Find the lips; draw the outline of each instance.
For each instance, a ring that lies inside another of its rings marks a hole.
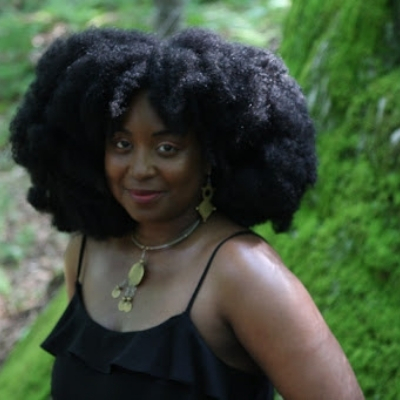
[[[161,196],[163,192],[162,191],[150,190],[146,190],[132,189],[128,191],[132,199],[136,202],[142,204],[150,203],[156,200]]]

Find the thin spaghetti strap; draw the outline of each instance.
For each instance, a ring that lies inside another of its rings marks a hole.
[[[222,246],[223,244],[234,237],[245,234],[253,234],[253,232],[249,230],[242,230],[244,231],[239,231],[229,236],[220,242],[216,247],[211,255],[205,268],[201,276],[192,296],[189,302],[185,312],[188,313],[191,309],[199,291],[206,276],[214,258],[218,251]]]
[[[86,235],[83,235],[82,238],[80,249],[79,257],[77,274],[76,278],[76,282],[79,282],[79,280],[81,273],[83,260],[84,252],[86,244],[86,239],[87,239]]]

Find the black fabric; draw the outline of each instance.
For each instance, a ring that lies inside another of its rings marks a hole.
[[[181,313],[150,329],[132,332],[120,332],[108,330],[91,319],[84,306],[81,283],[77,282],[75,294],[61,318],[49,336],[41,346],[56,357],[52,374],[52,400],[105,400],[121,398],[136,400],[200,400],[205,399],[228,400],[273,400],[273,388],[266,376],[249,374],[235,369],[225,364],[214,355],[202,338],[190,317],[190,310],[216,252],[223,243],[220,244],[213,253],[186,310]]]

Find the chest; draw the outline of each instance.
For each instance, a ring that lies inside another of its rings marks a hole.
[[[250,359],[227,324],[220,315],[218,301],[219,283],[214,280],[215,270],[209,269],[201,283],[201,278],[206,268],[209,256],[207,251],[191,251],[184,252],[169,252],[168,256],[161,253],[155,254],[148,258],[143,280],[138,287],[133,299],[132,310],[128,312],[122,312],[118,310],[118,299],[114,299],[111,294],[115,286],[125,279],[133,263],[140,259],[140,252],[129,254],[114,252],[93,252],[87,257],[81,278],[82,286],[82,299],[87,312],[96,323],[112,331],[127,332],[141,331],[160,326],[170,318],[184,313],[192,302],[189,314],[195,328],[210,349],[217,357],[231,365],[235,365],[245,370],[253,370]]]
[[[207,326],[217,317],[216,313],[211,312],[219,307],[212,303],[217,301],[210,284],[205,282],[199,287],[201,295],[206,301],[194,299],[194,294],[207,264],[206,252],[200,252],[192,249],[175,251],[147,253],[144,262],[144,276],[132,295],[132,309],[128,312],[122,312],[118,309],[118,305],[128,289],[127,278],[132,266],[140,260],[142,255],[140,250],[127,252],[110,249],[94,248],[87,255],[80,278],[82,285],[82,293],[85,306],[90,316],[101,325],[109,329],[124,332],[147,329],[158,325],[172,316],[180,314],[185,311],[192,299],[196,304],[196,310],[206,317],[202,325]],[[117,286],[124,287],[119,295],[112,297],[113,289]],[[209,281],[208,276],[213,271],[209,271],[206,281]],[[204,311],[205,307],[209,307],[209,311]]]

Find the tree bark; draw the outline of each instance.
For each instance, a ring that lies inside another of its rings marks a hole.
[[[156,8],[156,15],[154,27],[156,32],[160,37],[164,37],[169,36],[181,29],[182,25],[182,17],[185,1],[186,0],[153,0]]]

